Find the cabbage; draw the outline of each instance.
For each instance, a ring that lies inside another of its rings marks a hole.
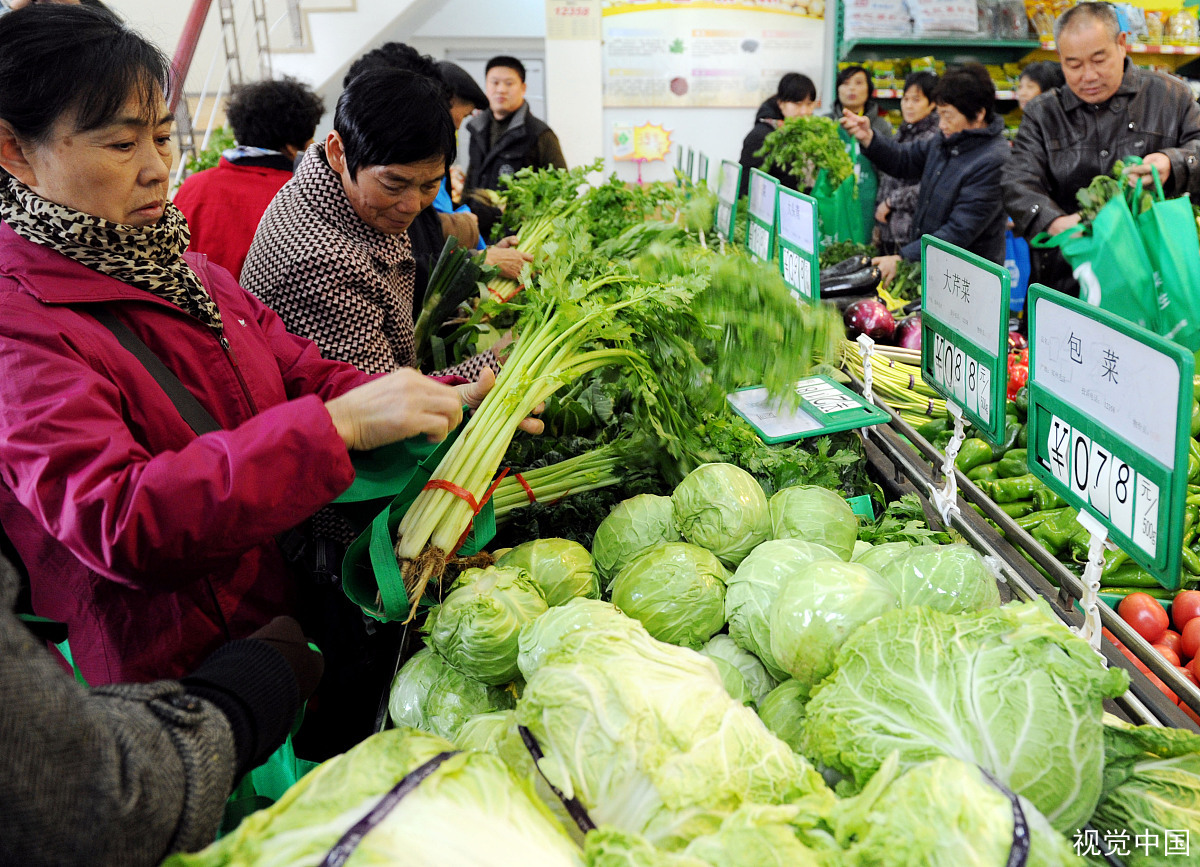
[[[804,719],[804,709],[808,691],[806,686],[790,678],[780,684],[758,702],[757,712],[768,729],[791,747],[795,751],[799,752]]]
[[[989,783],[977,767],[947,756],[919,765],[897,778],[899,763],[894,753],[870,782],[860,796],[837,803],[829,819],[839,841],[847,848],[844,864],[886,867],[992,867],[1007,864],[1013,847],[1014,815],[1012,803],[1004,792]],[[1022,798],[1021,806],[1031,835],[1026,867],[1065,867],[1085,864],[1065,837],[1058,833],[1032,804]]]
[[[649,494],[641,494],[618,503],[597,528],[592,541],[592,554],[600,574],[611,581],[626,564],[643,551],[660,543],[680,541],[681,537],[674,521],[671,498]]]
[[[1060,832],[1070,832],[1088,820],[1100,797],[1104,760],[1102,699],[1122,695],[1129,680],[1120,668],[1109,669],[1089,645],[1033,603],[1011,603],[1000,608],[952,616],[924,607],[896,610],[857,630],[840,650],[835,673],[816,690],[806,706],[802,753],[865,785],[892,751],[898,750],[902,771],[945,754],[986,768],[1011,789],[1031,801]]]
[[[444,601],[431,609],[424,627],[429,636],[429,644],[459,671],[482,682],[495,685],[511,682],[517,674],[518,634],[522,626],[548,610],[540,589],[522,569],[493,567],[485,569],[468,569],[455,581]]]
[[[567,633],[528,681],[516,709],[517,722],[528,727],[545,754],[538,767],[564,794],[577,796],[596,823],[645,836],[653,846],[676,851],[692,839],[717,830],[722,820],[744,803],[781,804],[808,793],[832,800],[819,774],[765,728],[753,711],[730,698],[711,660],[691,651],[655,640],[641,627],[632,632],[612,623],[601,623],[595,628]]]
[[[611,603],[587,599],[574,599],[564,605],[552,608],[522,628],[518,638],[518,667],[523,677],[528,680],[549,654],[554,651],[565,634],[579,630],[593,629],[601,625],[610,626],[616,631],[623,629],[630,632],[643,628],[638,622],[623,614]]]
[[[899,557],[913,548],[912,543],[901,541],[896,542],[890,542],[872,546],[868,549],[856,554],[852,558],[852,562],[857,562],[878,573],[886,566]]]
[[[481,713],[512,708],[515,701],[510,693],[464,676],[430,648],[425,647],[412,656],[397,673],[391,685],[389,697],[389,715],[396,726],[414,728],[452,740],[457,736],[459,729],[467,719]]]
[[[713,660],[723,683],[731,696],[745,704],[756,703],[776,686],[776,681],[755,656],[739,648],[729,636],[721,634],[713,637],[698,651]]]
[[[735,567],[760,543],[767,539],[770,533],[770,516],[767,499],[761,487],[753,476],[735,465],[724,463],[703,464],[688,474],[676,488],[671,497],[675,523],[685,540],[713,552],[726,566]]]
[[[751,552],[727,581],[725,612],[731,638],[741,648],[755,654],[774,677],[782,679],[788,676],[771,654],[769,621],[770,611],[782,582],[787,578],[804,570],[809,563],[824,559],[836,559],[836,555],[825,547],[795,540],[778,540],[763,542]]]
[[[822,560],[808,565],[804,571],[787,579],[783,584],[772,608],[770,623],[771,652],[780,665],[804,687],[811,688],[832,671],[839,649],[855,629],[898,605],[894,593],[877,575],[862,565],[838,560]]]
[[[1121,858],[1128,867],[1147,867],[1151,865],[1183,863],[1167,856],[1167,837],[1188,839],[1194,847],[1200,839],[1200,736],[1187,730],[1152,726],[1131,727],[1106,725],[1104,729],[1105,748],[1104,793],[1089,823],[1102,837],[1127,831],[1138,834],[1156,835],[1157,843],[1147,850],[1131,847]]]
[[[800,485],[781,489],[772,496],[769,507],[772,539],[794,539],[824,545],[843,560],[850,561],[858,534],[858,520],[846,500],[836,492],[817,486]]]
[[[548,606],[560,605],[575,597],[598,599],[600,595],[599,583],[592,557],[584,547],[577,542],[556,538],[539,538],[510,549],[496,560],[496,566],[519,568],[525,570],[541,590]]]
[[[893,559],[877,573],[895,592],[902,607],[922,605],[948,613],[956,613],[998,607],[1001,603],[996,579],[980,555],[972,548],[964,544],[916,547]]]
[[[480,867],[519,864],[537,867],[582,867],[583,861],[576,847],[542,806],[510,774],[498,758],[480,753],[464,752],[451,755],[417,785],[368,833],[362,836],[348,862],[353,865],[423,865],[443,867]],[[329,760],[302,778],[277,803],[246,818],[233,832],[199,853],[174,855],[165,862],[165,867],[230,867],[253,864],[257,867],[290,867],[319,864],[341,837],[407,775],[454,746],[440,738],[406,728],[377,733],[341,756]]]
[[[619,573],[612,587],[612,602],[623,613],[641,622],[654,638],[696,650],[724,625],[725,580],[730,576],[713,553],[695,545],[680,543],[663,543],[641,553]]]
[[[858,561],[860,558],[874,547],[871,543],[857,539],[852,550],[851,561]]]

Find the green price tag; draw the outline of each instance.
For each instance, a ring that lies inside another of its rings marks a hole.
[[[939,395],[961,407],[965,418],[977,427],[990,442],[999,443],[1004,437],[1007,382],[1008,315],[1011,274],[1003,267],[927,234],[922,239],[922,377]]]
[[[1029,292],[1030,339],[1028,433],[1030,470],[1077,510],[1087,509],[1109,532],[1109,536],[1135,561],[1171,590],[1181,585],[1181,547],[1185,508],[1194,358],[1190,351],[1118,316],[1034,283]]]
[[[716,211],[715,228],[718,234],[728,242],[733,242],[733,233],[736,222],[736,215],[742,168],[740,164],[729,160],[722,160],[719,170],[717,192],[718,203]]]
[[[780,185],[778,189],[778,240],[780,270],[785,281],[799,300],[813,304],[819,304],[819,237],[817,204],[813,198]]]
[[[773,261],[779,183],[776,179],[757,169],[752,169],[749,187],[749,196],[746,247],[752,257],[764,262]]]
[[[709,174],[709,158],[703,152],[699,152],[698,159],[698,163],[699,171],[696,183],[703,183],[707,185]]]
[[[884,423],[890,419],[887,413],[866,402],[858,395],[826,376],[814,375],[798,381],[795,387],[802,400],[795,410],[786,410],[777,403],[770,401],[765,388],[757,387],[741,389],[726,396],[733,409],[749,423],[766,443],[772,444]]]

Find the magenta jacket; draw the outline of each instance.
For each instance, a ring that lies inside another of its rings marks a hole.
[[[71,651],[90,684],[178,677],[190,671],[226,639],[243,637],[292,606],[292,578],[273,539],[342,493],[353,481],[353,465],[323,403],[370,378],[348,364],[323,360],[314,344],[288,333],[276,315],[200,254],[186,257],[220,307],[230,350],[225,351],[212,330],[161,299],[82,266],[59,253],[24,240],[0,222],[0,520],[30,571],[35,613],[68,623]],[[103,301],[165,362],[225,430],[197,438],[151,375],[86,309]]]

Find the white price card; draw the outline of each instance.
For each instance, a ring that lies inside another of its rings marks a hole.
[[[1106,518],[1110,517],[1110,507],[1111,495],[1110,480],[1113,464],[1112,455],[1098,443],[1092,442],[1089,458],[1089,484],[1087,492],[1087,498],[1093,508]]]
[[[719,231],[728,236],[732,234],[732,209],[730,205],[723,202],[718,202],[716,225]]]
[[[781,190],[779,210],[779,234],[782,239],[810,254],[816,255],[815,232],[816,221],[812,203]]]
[[[991,370],[986,366],[979,366],[978,375],[978,387],[977,391],[978,403],[978,414],[985,419],[990,419],[992,406],[991,401]]]
[[[1091,486],[1091,460],[1092,442],[1081,430],[1072,430],[1070,441],[1070,460],[1069,483],[1072,490],[1076,495],[1087,500]]]
[[[718,192],[718,198],[722,202],[731,204],[737,200],[738,186],[740,178],[739,165],[728,160],[723,160],[720,169]]]
[[[1139,476],[1137,480],[1134,508],[1134,522],[1132,540],[1145,552],[1152,556],[1157,553],[1158,532],[1159,487],[1149,479]]]
[[[990,356],[994,356],[1000,347],[1001,331],[1000,313],[1003,300],[1003,289],[1001,278],[949,252],[931,244],[925,248],[924,279],[924,309],[949,326]]]
[[[1119,458],[1114,458],[1110,478],[1110,514],[1109,518],[1115,528],[1128,537],[1132,538],[1135,493],[1135,473],[1129,465]]]
[[[1047,449],[1046,453],[1050,464],[1049,468],[1054,477],[1065,485],[1070,486],[1070,457],[1071,427],[1059,418],[1053,417],[1049,426],[1047,440]]]
[[[762,260],[770,258],[770,232],[756,222],[751,221],[748,226],[748,242],[747,246],[751,254]]]
[[[777,195],[776,190],[778,185],[770,178],[760,173],[752,173],[750,185],[749,208],[749,214],[768,224],[773,225],[775,221],[775,212]]]

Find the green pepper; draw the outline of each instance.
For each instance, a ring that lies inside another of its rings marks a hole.
[[[1028,408],[1028,387],[1022,387],[1016,393],[1011,402],[1019,418],[1026,419]]]
[[[1029,515],[1033,510],[1033,504],[1029,502],[1016,502],[1012,503],[1006,503],[999,506],[1009,517],[1016,518],[1020,518]]]
[[[1004,456],[999,462],[998,470],[1000,478],[1010,478],[1024,475],[1029,473],[1026,449],[1015,448],[1006,452]]]
[[[1181,549],[1183,567],[1193,575],[1200,575],[1200,555],[1184,544]]]
[[[1016,444],[1018,448],[1028,448],[1028,424],[1022,426]]]
[[[1005,433],[1001,446],[1001,454],[1005,453],[1017,447],[1017,442],[1019,438],[1021,429],[1025,426],[1014,418],[1016,417],[1010,417],[1011,420],[1006,423]]]
[[[1033,537],[1049,551],[1057,556],[1065,549],[1071,539],[1079,529],[1076,512],[1072,509],[1068,509],[1054,517],[1039,524],[1032,532]]]
[[[1000,504],[1028,500],[1032,499],[1038,488],[1041,484],[1032,473],[1019,476],[999,479],[989,483],[983,489],[993,501]]]
[[[1100,592],[1114,596],[1126,596],[1138,592],[1143,592],[1157,599],[1169,600],[1173,598],[1177,591],[1167,590],[1159,585],[1153,587],[1131,586],[1111,587],[1101,586]]]
[[[1200,458],[1198,458],[1190,452],[1187,457],[1188,475],[1188,480],[1193,481],[1200,477]]]
[[[994,480],[999,478],[999,462],[989,462],[991,463],[982,464],[970,470],[966,474],[969,479],[976,482]]]
[[[1200,373],[1193,376],[1193,398],[1200,401]]]
[[[1194,399],[1192,408],[1190,424],[1190,436],[1194,438],[1200,433],[1200,401]]]
[[[1150,573],[1133,563],[1127,563],[1102,579],[1102,590],[1108,592],[1107,588],[1112,587],[1141,588],[1158,588],[1162,586]]]
[[[1114,573],[1129,561],[1128,554],[1120,549],[1110,550],[1106,549],[1104,552],[1104,565],[1102,571],[1102,581],[1109,575]]]
[[[1016,524],[1026,530],[1031,530],[1038,526],[1045,521],[1053,519],[1063,512],[1070,510],[1064,509],[1036,510],[1015,520]]]
[[[931,441],[938,435],[948,430],[950,422],[950,418],[942,418],[932,420],[923,424],[917,428],[917,433],[924,438]]]
[[[1038,509],[1049,509],[1062,507],[1066,505],[1066,501],[1062,499],[1059,495],[1039,480],[1037,480],[1037,485],[1033,493],[1034,502]]]
[[[935,435],[931,442],[937,450],[944,452],[947,446],[953,437],[953,430],[945,430]]]
[[[995,459],[992,447],[984,440],[977,438],[971,438],[964,441],[955,460],[955,467],[962,472],[966,473],[980,465],[991,462]]]

